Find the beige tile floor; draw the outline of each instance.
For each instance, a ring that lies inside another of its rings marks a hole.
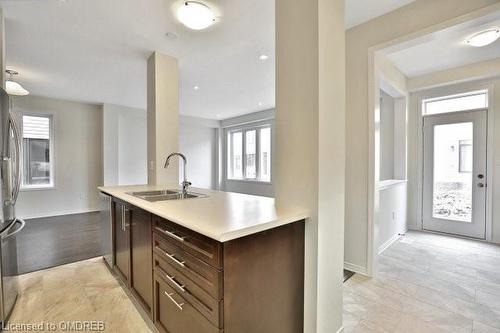
[[[411,232],[387,249],[377,260],[374,277],[370,278],[357,274],[344,284],[344,332],[402,332],[406,333],[419,332],[425,333],[440,332],[474,332],[479,333],[500,332],[500,246],[463,239],[426,233]]]
[[[102,257],[88,260],[27,274],[20,277],[20,287],[21,291],[16,305],[10,319],[10,323],[25,324],[54,323],[58,328],[57,332],[64,331],[65,326],[59,326],[60,322],[75,321],[102,321],[105,328],[104,332],[110,332],[125,333],[129,332],[140,333],[152,332],[117,281],[105,266]],[[41,332],[48,332],[48,329]]]

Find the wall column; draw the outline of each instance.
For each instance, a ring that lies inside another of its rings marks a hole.
[[[6,59],[5,54],[6,54],[5,50],[6,46],[5,35],[5,22],[3,10],[4,9],[0,8],[0,73],[0,81],[1,85],[5,90],[6,72]]]
[[[167,156],[171,153],[178,151],[179,131],[179,75],[177,59],[172,57],[155,52],[149,57],[147,65],[147,128],[148,134],[147,138],[148,162],[148,185],[175,185],[179,183],[178,164],[178,158],[171,164],[168,169],[164,169],[164,164]]]
[[[342,282],[344,238],[345,158],[345,45],[344,0],[322,0],[300,1],[276,0],[276,157],[275,180],[276,202],[278,206],[304,207],[310,211],[310,217],[306,223],[305,302],[305,323],[304,332],[336,332],[342,327]]]

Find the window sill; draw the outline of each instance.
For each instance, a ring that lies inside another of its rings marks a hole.
[[[263,181],[244,179],[226,179],[226,182],[231,182],[248,183],[262,185],[272,185],[272,182],[268,181]]]
[[[45,186],[25,186],[20,188],[20,192],[39,191],[55,190],[57,188],[53,185],[49,185]]]

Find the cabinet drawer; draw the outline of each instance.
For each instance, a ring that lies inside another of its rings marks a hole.
[[[187,301],[208,319],[216,326],[220,328],[223,324],[222,315],[222,309],[223,301],[214,298],[175,268],[164,260],[155,255],[154,258],[154,270],[157,277],[159,276]]]
[[[172,266],[200,287],[214,298],[218,300],[222,299],[222,272],[216,269],[183,250],[183,249],[167,241],[155,233],[153,236],[153,250],[156,256]]]
[[[179,246],[194,256],[219,269],[222,267],[222,247],[220,243],[214,240],[171,222],[156,216],[154,218],[154,231],[161,236]]]
[[[219,333],[223,332],[213,325],[203,316],[188,302],[166,283],[162,279],[155,275],[154,291],[155,293],[155,303],[154,318],[156,327],[163,333],[186,333],[190,332],[203,333]]]

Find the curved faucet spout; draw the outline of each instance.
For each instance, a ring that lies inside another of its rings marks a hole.
[[[171,158],[175,156],[182,158],[183,162],[183,175],[184,180],[182,183],[182,189],[183,195],[187,195],[188,188],[191,184],[187,179],[187,173],[186,169],[187,165],[187,159],[183,154],[176,152],[177,153],[172,153],[167,157],[164,168],[166,168],[169,166]]]

